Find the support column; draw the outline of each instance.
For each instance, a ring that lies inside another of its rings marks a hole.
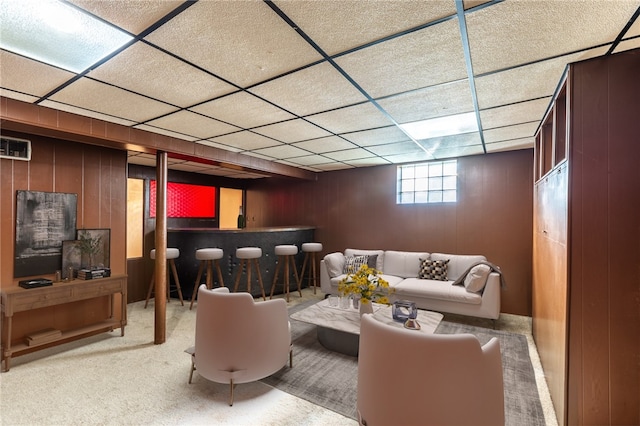
[[[155,300],[154,304],[155,310],[154,344],[161,344],[165,342],[166,338],[166,313],[167,265],[166,253],[167,245],[167,208],[166,204],[167,194],[167,182],[168,156],[166,152],[158,151],[156,157],[156,208],[155,241],[156,256],[155,263]]]

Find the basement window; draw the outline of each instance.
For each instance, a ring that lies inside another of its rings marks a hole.
[[[397,204],[442,203],[457,202],[457,160],[448,160],[444,161],[432,162],[398,166],[397,171]]]

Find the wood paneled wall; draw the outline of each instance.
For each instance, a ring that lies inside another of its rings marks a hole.
[[[569,330],[567,424],[610,424],[621,425],[640,424],[640,134],[640,78],[640,48],[608,57],[585,61],[570,69],[572,85],[569,161],[570,170],[569,187],[570,285],[568,326]]]
[[[533,150],[509,152],[458,158],[458,202],[442,204],[396,205],[396,165],[352,169],[320,173],[316,182],[277,179],[259,180],[250,184],[247,190],[247,223],[249,227],[260,226],[308,225],[316,226],[316,239],[324,244],[324,254],[349,248],[378,249],[439,252],[463,254],[482,254],[502,268],[508,287],[502,291],[502,312],[531,316]]]
[[[126,201],[127,157],[126,152],[96,146],[80,144],[33,135],[28,135],[4,130],[3,135],[32,140],[32,160],[28,162],[8,159],[0,159],[0,281],[2,288],[17,286],[18,280],[13,278],[16,211],[16,190],[25,190],[74,193],[78,194],[77,228],[111,228],[111,244],[110,263],[113,274],[126,274]],[[16,315],[14,323],[14,337],[19,338],[27,328],[35,329],[38,323],[44,328],[62,324],[83,325],[108,312],[108,301],[99,299],[70,304],[66,309],[55,308],[39,310],[28,318],[20,318]]]

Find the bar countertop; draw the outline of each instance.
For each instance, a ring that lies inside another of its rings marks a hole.
[[[206,233],[240,233],[263,232],[281,232],[305,230],[311,230],[316,228],[312,226],[283,226],[279,227],[265,227],[245,228],[241,229],[235,228],[168,228],[166,232],[177,232]]]

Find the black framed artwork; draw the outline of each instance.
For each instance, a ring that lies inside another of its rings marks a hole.
[[[16,235],[14,255],[14,278],[54,273],[61,268],[62,260],[62,242],[66,240],[75,240],[76,234],[77,194],[17,190],[16,195]]]

